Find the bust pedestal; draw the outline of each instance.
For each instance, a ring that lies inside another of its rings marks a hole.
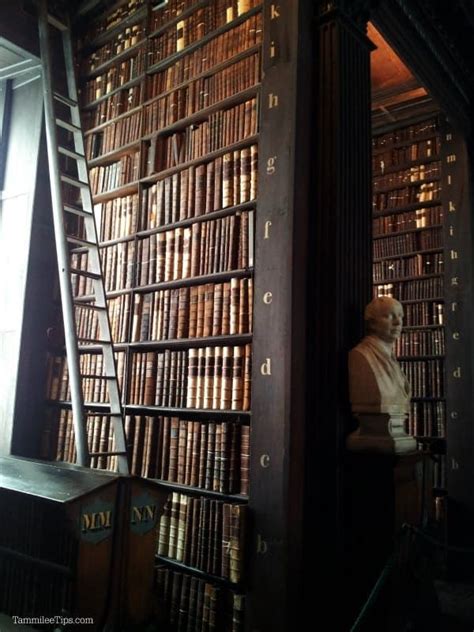
[[[360,413],[355,415],[359,423],[359,428],[348,436],[346,442],[346,446],[350,451],[371,453],[378,454],[392,454],[397,455],[414,453],[417,448],[415,439],[406,433],[405,428],[405,422],[406,414],[402,413]]]

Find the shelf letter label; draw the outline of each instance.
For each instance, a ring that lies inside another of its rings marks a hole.
[[[270,20],[276,19],[280,17],[280,6],[272,3],[270,8],[271,8]]]
[[[271,360],[272,359],[268,358],[262,363],[260,371],[261,370],[261,375],[267,376],[271,375]]]
[[[447,184],[450,185],[452,184],[452,179],[451,174],[448,174],[447,179]]]
[[[268,157],[266,171],[268,175],[272,175],[276,172],[276,168],[275,164],[277,159],[277,156],[273,156],[269,158]]]
[[[452,163],[456,161],[456,154],[451,154],[447,156],[446,161],[448,163]]]
[[[453,372],[453,377],[459,379],[461,378],[461,367],[457,367]]]
[[[453,460],[452,458],[451,463],[452,470],[457,470],[459,469],[459,465],[457,461],[454,458]]]
[[[450,236],[454,236],[454,228],[451,224],[449,227],[449,234]]]
[[[452,312],[456,312],[457,310],[458,303],[456,302],[452,302],[451,305],[451,310]]]
[[[452,249],[450,253],[450,256],[452,260],[458,259],[458,252]]]
[[[276,50],[275,41],[271,41],[270,46],[270,58],[274,58],[276,55]]]
[[[452,135],[451,133],[447,133],[446,135],[446,139],[447,141],[451,141],[452,139]]]
[[[451,281],[451,285],[453,286],[457,286],[459,285],[458,281],[458,277],[452,277]]]
[[[266,292],[263,296],[263,302],[268,305],[272,303],[272,292],[268,291],[270,292]]]
[[[450,414],[451,419],[458,419],[458,412],[456,411],[452,411]]]
[[[269,95],[269,103],[268,105],[269,109],[274,109],[272,108],[278,107],[279,103],[279,99],[278,95],[271,93]]]
[[[451,201],[449,201],[448,206],[448,211],[451,212],[456,212],[456,208],[455,204]]]
[[[455,340],[460,340],[460,333],[458,332],[453,332],[452,337]]]
[[[256,546],[257,553],[262,554],[266,554],[268,550],[268,546],[266,542],[261,538],[260,534],[257,534],[257,548]]]
[[[272,227],[272,222],[269,220],[268,219],[265,223],[264,232],[264,239],[269,239],[270,236],[269,231],[271,225]]]
[[[263,454],[260,458],[260,464],[262,468],[268,468],[270,465],[270,456],[267,454]]]

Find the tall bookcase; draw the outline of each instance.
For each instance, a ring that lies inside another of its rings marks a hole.
[[[149,478],[170,492],[157,535],[156,599],[158,616],[179,629],[192,629],[243,630],[246,609],[247,626],[271,625],[270,601],[291,590],[282,560],[289,540],[284,491],[290,471],[283,449],[289,437],[287,360],[303,366],[305,354],[298,355],[304,330],[291,323],[292,311],[304,306],[303,285],[293,294],[292,260],[304,261],[305,244],[294,250],[295,233],[303,236],[306,208],[295,222],[295,188],[307,170],[304,166],[297,175],[292,149],[303,144],[295,119],[305,110],[283,90],[300,82],[296,69],[300,46],[297,35],[310,4],[225,0],[150,2],[118,2],[79,36],[78,58],[81,76],[86,145],[101,242],[102,261],[122,392],[132,474]],[[42,457],[75,461],[66,359],[52,350],[48,359],[48,411],[43,436]],[[85,401],[91,412],[87,431],[91,448],[100,452],[113,447],[106,416],[101,415],[102,380],[87,377]],[[87,281],[73,275],[74,292],[80,304],[75,315],[82,335],[94,338],[96,330]],[[96,347],[82,347],[81,368],[86,376],[102,372]],[[92,467],[114,469],[114,457],[93,457]],[[76,248],[74,268],[85,269],[88,253]],[[261,584],[274,573],[282,573],[282,583]],[[252,584],[252,599],[248,608],[246,593]],[[286,624],[276,615],[274,630]],[[254,320],[260,334],[253,345]]]
[[[390,295],[400,300],[404,309],[404,325],[402,334],[396,345],[395,352],[412,387],[412,400],[407,431],[418,439],[420,448],[429,451],[433,456],[432,480],[438,517],[443,513],[443,499],[446,492],[446,458],[445,317],[444,266],[444,208],[441,197],[441,141],[439,116],[426,116],[413,122],[400,122],[387,131],[375,135],[373,139],[373,277],[375,296]]]

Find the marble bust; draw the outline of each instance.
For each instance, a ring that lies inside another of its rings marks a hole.
[[[416,440],[405,432],[405,421],[409,409],[411,393],[409,384],[394,354],[393,348],[396,340],[400,337],[403,323],[403,307],[395,298],[383,296],[374,299],[367,306],[364,314],[367,330],[367,334],[358,345],[349,352],[349,391],[352,411],[359,422],[359,428],[347,438],[347,447],[352,450],[394,453],[404,453],[416,450]]]

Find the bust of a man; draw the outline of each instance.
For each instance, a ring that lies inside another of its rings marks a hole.
[[[395,298],[382,296],[374,299],[367,306],[364,314],[367,330],[367,334],[358,345],[349,352],[349,387],[352,410],[360,425],[359,429],[348,438],[347,446],[353,450],[364,450],[399,453],[416,450],[416,441],[405,433],[404,423],[410,406],[410,386],[394,354],[394,343],[400,336],[403,323],[403,307]]]

